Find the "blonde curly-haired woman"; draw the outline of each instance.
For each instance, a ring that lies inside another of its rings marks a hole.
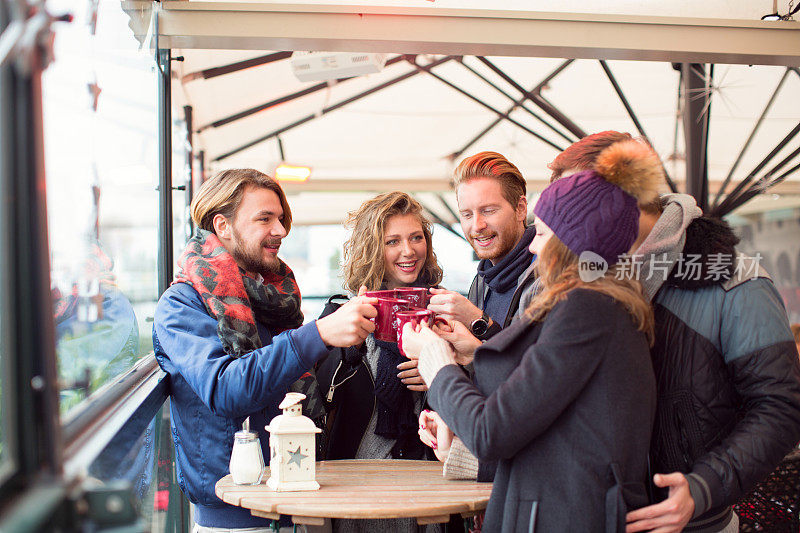
[[[418,437],[418,416],[423,408],[425,387],[413,361],[409,361],[399,353],[396,343],[380,341],[371,334],[362,345],[344,350],[334,350],[317,371],[317,376],[330,407],[331,429],[327,458],[332,459],[433,459]],[[392,289],[405,286],[432,287],[440,283],[443,276],[431,243],[431,225],[419,203],[405,192],[389,192],[368,200],[348,215],[345,225],[353,232],[344,245],[344,285],[353,295],[368,290]],[[334,531],[341,532],[379,531],[384,532],[416,532],[416,523],[411,519],[393,520],[334,520]]]

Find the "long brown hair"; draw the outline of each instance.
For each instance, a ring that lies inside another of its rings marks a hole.
[[[384,281],[385,270],[384,247],[384,237],[386,221],[391,217],[397,215],[413,215],[419,220],[426,242],[427,249],[426,260],[419,277],[419,283],[428,286],[440,284],[443,275],[432,246],[432,235],[430,222],[423,214],[422,205],[404,192],[396,191],[382,194],[365,202],[356,210],[349,213],[344,226],[352,230],[351,237],[344,243],[344,287],[353,293],[357,293],[362,284],[370,290],[378,290]]]
[[[544,246],[536,261],[536,269],[544,290],[532,299],[525,314],[534,320],[542,320],[556,304],[565,299],[570,291],[577,288],[594,290],[612,298],[623,305],[630,315],[638,330],[645,333],[649,343],[653,342],[654,317],[651,305],[643,293],[642,287],[638,280],[627,274],[618,263],[610,267],[603,277],[590,282],[582,281],[579,275],[579,258],[554,234]]]

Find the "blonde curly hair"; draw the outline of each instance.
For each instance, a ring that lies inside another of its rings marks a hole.
[[[426,259],[418,279],[419,285],[430,286],[440,284],[443,275],[432,246],[432,234],[430,221],[424,216],[422,206],[407,193],[397,191],[382,194],[365,202],[356,210],[349,213],[345,221],[345,227],[352,230],[350,237],[344,244],[344,261],[343,265],[344,287],[355,295],[361,286],[366,286],[368,290],[378,290],[383,285],[385,272],[384,249],[384,237],[386,222],[390,217],[398,215],[415,215],[419,221],[425,238],[427,251]]]

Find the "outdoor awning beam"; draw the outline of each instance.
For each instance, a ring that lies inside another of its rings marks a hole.
[[[757,188],[760,186],[758,185],[766,182],[775,174],[779,171],[797,156],[800,152],[800,146],[799,146],[789,154],[782,160],[771,169],[769,171],[750,187],[750,189]],[[762,191],[766,189],[762,187]]]
[[[707,76],[705,64],[685,63],[681,66],[683,74],[682,79],[684,84],[683,93],[682,119],[685,143],[685,159],[686,193],[694,197],[699,207],[705,212],[708,206],[707,159],[708,125],[708,118],[710,114],[710,93],[708,89],[709,81],[713,76],[713,69]]]
[[[498,117],[485,128],[458,150],[450,155],[450,159],[455,160],[503,120],[503,117]],[[570,64],[574,61],[572,59],[568,59],[534,87],[530,92],[538,91],[554,78]],[[505,113],[509,114],[526,100],[528,96],[522,96],[521,98],[514,100],[514,104]],[[571,139],[569,142],[573,142]]]
[[[673,134],[673,148],[671,156],[672,161],[677,160],[679,152],[678,151],[678,141],[680,125],[680,119],[682,112],[682,106],[683,100],[682,96],[683,82],[683,71],[678,65],[673,64],[673,68],[677,70],[679,74],[678,84],[676,94],[676,99],[675,110],[676,108],[675,122]]]
[[[494,120],[475,136],[470,140],[460,149],[450,154],[448,159],[454,160],[458,159],[462,154],[490,131],[497,125],[505,119],[502,115]],[[515,109],[514,105],[505,112],[509,114]]]
[[[539,94],[544,87],[564,70],[568,66],[573,63],[574,59],[566,59],[566,60],[535,86],[530,92]]]
[[[324,108],[317,113],[308,115],[294,122],[227,152],[215,157],[212,161],[220,161],[285,132],[349,104],[395,84],[410,78],[420,73],[420,70],[413,70],[404,74],[391,79],[385,82],[353,96],[333,105]],[[432,68],[454,59],[457,56],[446,56],[427,65],[427,68]]]
[[[467,240],[464,235],[459,232],[453,228],[437,214],[423,203],[419,198],[415,198],[422,206],[424,213],[429,217],[437,224],[438,224],[451,233],[455,235],[465,241]]]
[[[280,136],[276,136],[277,145],[280,159],[281,162],[285,162],[286,160],[283,144],[281,139]]]
[[[296,99],[309,94],[328,88],[330,86],[326,81],[294,93],[289,94],[229,116],[198,128],[195,132],[200,133],[209,128],[217,128],[276,106]],[[351,78],[343,78],[335,81],[343,81]]]
[[[289,58],[293,53],[290,51],[282,51],[249,59],[222,66],[201,70],[187,74],[181,78],[184,83],[198,79],[208,79],[227,74]]]
[[[508,113],[504,113],[488,104],[449,81],[436,74],[431,71],[432,65],[423,66],[418,64],[413,60],[409,60],[409,63],[419,70],[425,72],[482,106],[486,108],[519,127],[553,148],[559,151],[563,151],[563,149],[548,139],[537,133],[518,121],[510,117]]]
[[[567,57],[571,58],[800,66],[800,41],[795,22],[767,23],[762,21],[711,17],[665,16],[624,14],[558,12],[540,11],[547,3],[513,2],[519,9],[503,9],[483,2],[480,9],[452,6],[460,2],[449,2],[447,6],[396,5],[386,6],[363,2],[345,5],[281,2],[212,2],[164,2],[158,13],[160,46],[183,49],[294,50],[326,50],[393,53],[400,49],[405,53],[533,57]]]
[[[601,66],[608,78],[619,98],[640,135],[649,141],[649,139],[635,113],[624,94],[610,68],[605,60],[598,60]]]
[[[530,100],[536,105],[560,124],[571,132],[579,139],[585,137],[586,133],[576,124],[567,117],[551,103],[541,96],[540,92],[531,92],[527,91],[507,74],[483,56],[475,56],[488,67]]]
[[[329,81],[320,83],[256,106],[205,125],[197,129],[197,134],[209,128],[216,128],[276,106],[294,100],[312,93],[327,89],[331,86]],[[403,56],[398,56],[387,60],[385,66],[389,66],[403,60]],[[353,79],[354,77],[337,78],[334,82],[338,83]]]
[[[429,211],[426,208],[425,210],[431,218],[434,218],[436,224],[438,224],[449,232],[458,237],[466,242],[468,242],[465,237],[461,233],[454,229],[440,218],[434,213]]]
[[[786,144],[794,138],[800,130],[800,121],[775,147],[748,175],[745,179],[744,179],[728,194],[726,198],[718,207],[714,212],[716,216],[723,216],[727,214],[732,210],[730,207],[741,193],[750,183],[754,179],[756,174],[768,164]]]
[[[441,204],[447,211],[447,212],[451,214],[454,220],[454,223],[460,223],[460,219],[459,215],[455,212],[446,200],[442,194],[437,194],[436,196],[438,200]]]
[[[730,182],[734,173],[755,136],[768,112],[773,104],[777,96],[788,76],[790,69],[787,68],[766,105],[760,116],[757,120],[749,136],[736,159],[723,183],[722,187],[718,190],[713,203],[713,207],[716,208],[722,195]]]
[[[749,186],[739,197],[734,199],[734,204],[738,204],[738,199],[752,193],[753,195],[761,193],[767,190],[772,184],[770,178],[779,171],[797,156],[800,152],[800,146],[799,146],[756,181]]]
[[[634,124],[638,132],[648,143],[652,145],[650,139],[644,130],[635,113],[624,94],[616,79],[605,60],[599,60],[600,64],[617,94],[620,100]],[[668,173],[662,161],[660,161],[665,177],[667,183],[673,193],[677,192],[677,188]]]
[[[732,203],[729,211],[733,211],[757,195],[768,190],[778,184],[782,182],[790,175],[800,169],[800,162],[786,171],[782,174],[763,186],[760,190],[753,190],[758,188],[752,188],[744,193]]]
[[[514,103],[512,110],[518,108],[526,112],[568,142],[571,143],[575,141],[575,139],[569,137],[537,114],[525,106],[524,103],[527,98],[523,98],[519,101],[485,76],[465,63],[464,64],[463,58],[459,62],[461,65],[487,84]]]

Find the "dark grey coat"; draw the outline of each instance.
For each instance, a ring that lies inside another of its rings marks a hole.
[[[655,382],[645,335],[637,330],[628,312],[610,297],[588,289],[575,289],[554,307],[542,323],[521,319],[480,347],[475,353],[475,385],[453,364],[442,369],[430,386],[429,402],[484,465],[499,460],[485,522],[484,532],[563,532],[624,531],[624,512],[647,504],[647,459],[656,401]],[[489,479],[491,472],[479,472],[479,479]]]

